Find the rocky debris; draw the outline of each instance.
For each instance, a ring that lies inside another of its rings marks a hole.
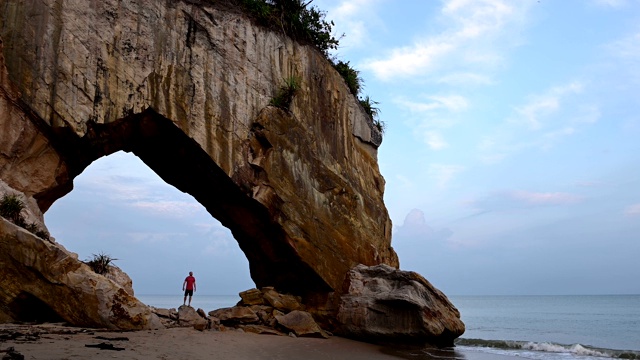
[[[209,312],[209,315],[219,319],[221,323],[227,325],[232,324],[258,323],[260,319],[254,311],[250,307],[240,306],[236,306],[234,307],[217,309]]]
[[[241,302],[246,305],[263,305],[264,303],[264,299],[262,291],[259,290],[254,288],[255,289],[251,289],[238,293],[242,300],[241,301]]]
[[[110,350],[121,351],[125,350],[125,348],[117,347],[112,344],[101,342],[103,343],[95,344],[85,344],[85,347],[88,347],[97,348],[101,350]]]
[[[275,316],[276,319],[279,325],[293,332],[297,337],[314,337],[329,338],[328,334],[320,328],[318,324],[314,320],[311,314],[307,312],[298,310],[294,310],[285,315]]]
[[[341,296],[337,317],[339,323],[337,334],[371,342],[381,341],[390,342],[425,343],[447,346],[453,345],[453,340],[464,332],[465,327],[460,318],[460,313],[444,294],[430,284],[426,279],[414,272],[398,270],[386,265],[369,266],[359,265],[350,271],[345,282],[345,294]]]
[[[286,334],[273,328],[273,327],[262,325],[251,324],[247,325],[239,325],[238,327],[244,331],[245,332],[260,334],[274,335],[285,336]]]
[[[0,349],[0,354],[5,354],[2,356],[2,360],[24,360],[24,355],[23,355],[16,351],[13,347],[8,347],[10,348],[4,349],[5,350]]]
[[[266,287],[261,290],[255,289],[248,290],[241,293],[241,300],[236,306],[209,311],[208,316],[203,316],[200,310],[196,311],[187,306],[181,306],[177,312],[177,320],[173,320],[173,313],[175,309],[152,308],[154,312],[160,317],[166,327],[193,327],[199,330],[212,329],[210,330],[227,331],[236,330],[261,334],[284,335],[291,334],[298,336],[329,338],[330,333],[322,329],[316,322],[311,313],[296,309],[304,308],[297,297],[287,294],[280,294],[272,287]],[[278,305],[279,309],[271,305],[255,305],[271,303],[266,298],[270,298],[273,303]]]
[[[178,308],[178,324],[183,327],[186,326],[193,327],[199,330],[203,330],[209,327],[209,323],[206,317],[202,317],[192,306],[183,305]]]
[[[295,310],[304,310],[304,307],[301,303],[301,298],[296,296],[285,294],[281,294],[276,291],[273,287],[265,287],[260,291],[262,291],[264,300],[274,308],[283,311],[287,312]]]

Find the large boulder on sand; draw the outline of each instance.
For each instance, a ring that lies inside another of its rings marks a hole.
[[[349,272],[345,281],[345,294],[341,296],[337,317],[339,324],[336,333],[349,337],[367,341],[391,341],[417,343],[428,343],[447,346],[453,344],[453,340],[461,335],[465,329],[464,323],[460,320],[460,313],[441,291],[432,286],[426,279],[414,272],[398,270],[386,265],[368,266],[358,265]]]
[[[100,327],[115,329],[149,329],[164,328],[158,317],[153,313],[149,307],[139,301],[120,285],[94,272],[85,264],[78,260],[76,255],[67,251],[62,245],[44,240],[0,217],[0,268],[2,272],[0,279],[0,320],[27,321],[65,321],[77,326]]]
[[[298,310],[295,310],[285,315],[276,315],[275,317],[279,325],[293,332],[296,336],[303,337],[314,337],[329,338],[328,334],[323,330],[319,326],[315,321],[310,313]]]

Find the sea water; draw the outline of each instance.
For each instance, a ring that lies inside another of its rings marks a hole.
[[[572,359],[623,358],[640,359],[640,295],[608,295],[604,296],[451,296],[450,299],[461,312],[461,317],[466,326],[466,331],[456,343],[456,347],[462,350],[517,356],[532,359]]]
[[[217,309],[222,308],[235,306],[241,299],[238,295],[200,295],[196,293],[192,296],[191,306],[197,309],[200,308],[207,312]],[[159,308],[172,309],[172,308],[176,309],[183,304],[184,297],[179,294],[177,295],[135,295],[138,299],[147,305]]]
[[[455,349],[449,351],[429,349],[423,351],[397,352],[402,356],[418,360],[435,358],[464,359],[464,352],[477,352],[518,357],[537,360],[600,360],[616,358],[627,359],[640,359],[640,295],[602,296],[449,296],[450,301],[460,310],[462,319],[466,326],[466,332],[457,340]],[[204,295],[194,294],[191,305],[195,308],[201,308],[207,312],[215,309],[234,306],[240,299],[238,295]],[[137,295],[145,304],[161,308],[176,308],[183,304],[182,295]]]

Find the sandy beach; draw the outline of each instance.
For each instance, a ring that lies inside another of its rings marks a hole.
[[[396,349],[355,341],[335,336],[328,339],[304,338],[295,338],[286,336],[260,335],[238,331],[198,331],[191,328],[175,328],[159,330],[120,332],[68,327],[56,324],[28,325],[2,324],[0,328],[0,351],[5,351],[12,347],[27,360],[35,359],[58,360],[85,359],[188,359],[192,360],[217,359],[236,359],[240,360],[259,359],[294,359],[317,360],[340,359],[358,360],[371,359],[443,359],[494,360],[507,357],[471,352],[463,352],[453,349],[442,350]],[[121,350],[105,349],[85,346],[102,344]],[[6,356],[7,352],[1,352],[0,356]]]

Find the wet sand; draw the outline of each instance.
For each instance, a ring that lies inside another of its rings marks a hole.
[[[455,349],[440,350],[436,349],[413,349],[389,348],[333,336],[329,339],[304,338],[246,333],[238,331],[198,331],[191,328],[176,328],[161,330],[117,332],[66,327],[54,324],[36,325],[23,325],[5,324],[0,326],[0,352],[12,347],[26,359],[66,360],[77,359],[159,359],[163,360],[176,359],[204,360],[213,359],[247,360],[252,359],[283,359],[325,360],[336,359],[361,360],[434,359],[509,360],[510,357],[472,352],[462,352]],[[101,344],[123,350],[103,349],[85,346]],[[1,358],[6,353],[0,353]]]

